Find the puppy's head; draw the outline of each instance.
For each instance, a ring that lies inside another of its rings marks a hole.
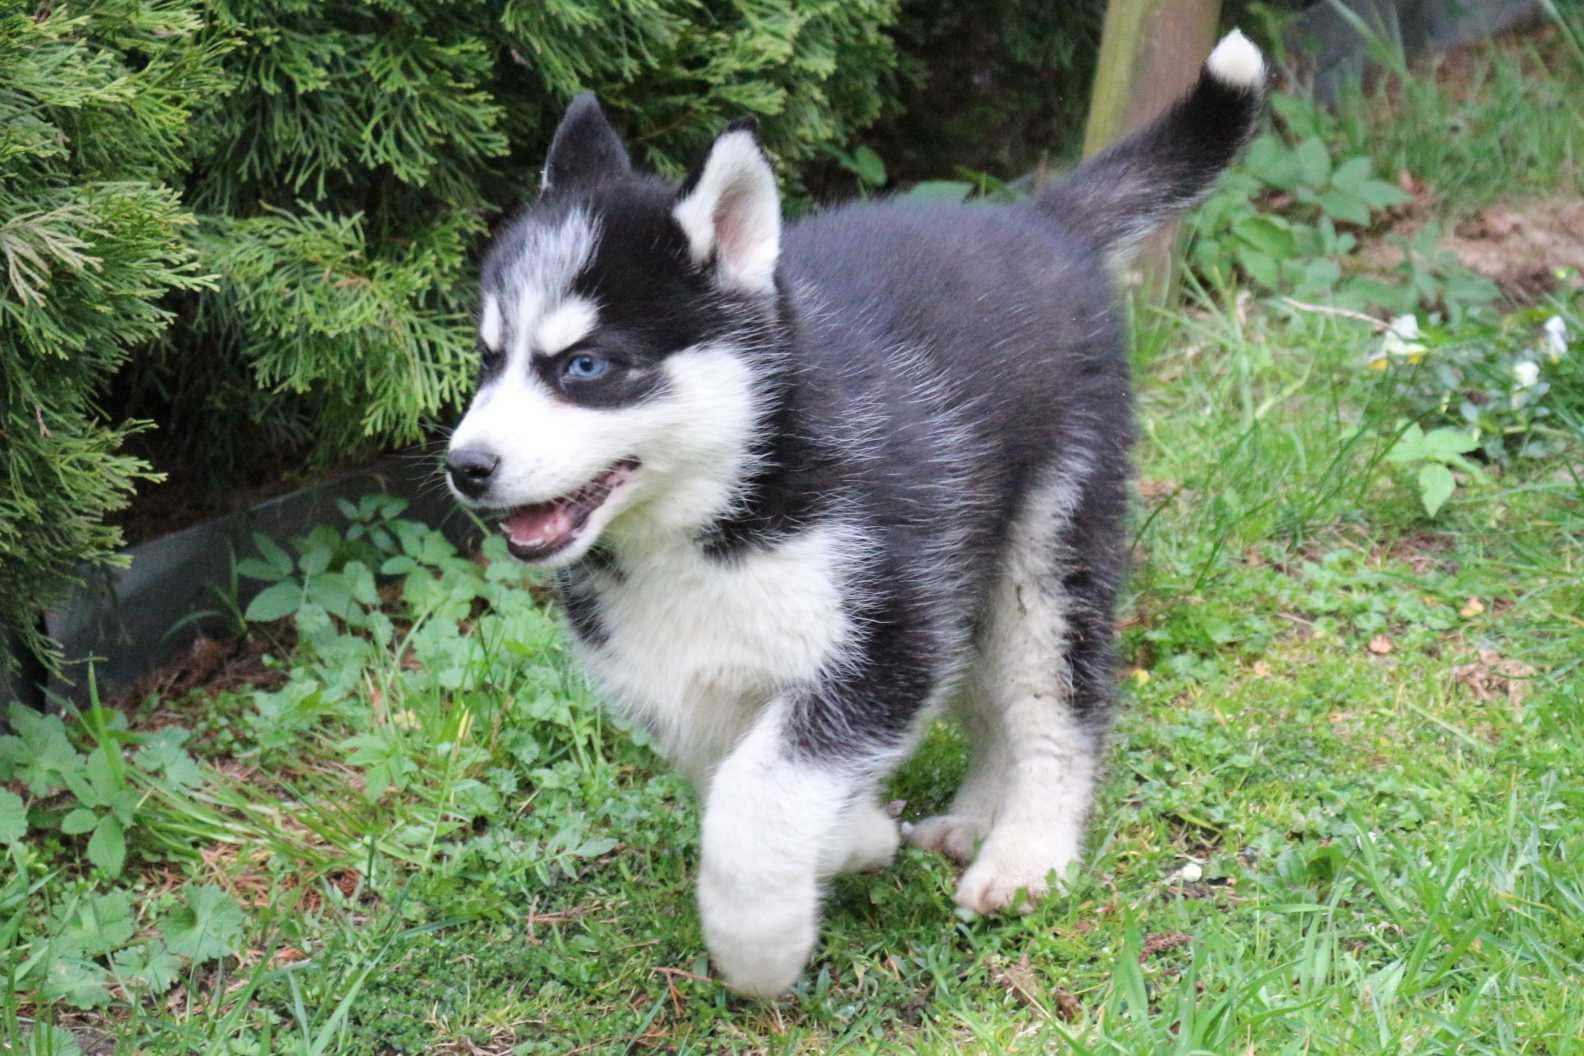
[[[515,556],[551,567],[574,563],[605,533],[620,539],[699,528],[728,509],[750,457],[759,408],[760,350],[777,317],[776,266],[780,242],[779,204],[772,171],[749,126],[728,127],[680,189],[632,170],[625,148],[590,94],[572,102],[553,139],[538,199],[500,234],[483,267],[478,333],[482,372],[476,395],[449,443],[446,476],[460,501],[497,515]]]

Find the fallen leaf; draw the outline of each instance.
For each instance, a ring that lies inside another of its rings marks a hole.
[[[1169,932],[1149,935],[1145,939],[1139,955],[1140,963],[1157,953],[1174,948],[1189,944],[1194,941],[1194,937],[1186,933],[1178,932]]]
[[[1454,679],[1468,688],[1478,701],[1485,701],[1499,695],[1505,695],[1509,703],[1516,709],[1521,705],[1529,687],[1529,681],[1536,672],[1533,666],[1521,661],[1503,658],[1496,650],[1482,649],[1477,661],[1453,667],[1452,674]]]
[[[998,981],[1007,988],[1014,998],[1027,1007],[1041,1012],[1045,1011],[1043,1003],[1039,998],[1040,985],[1030,962],[1028,954],[1025,952],[1016,963],[1002,970],[998,975]]]
[[[1459,615],[1466,619],[1475,617],[1480,615],[1485,612],[1485,607],[1481,601],[1476,597],[1470,597],[1465,604],[1459,611]]]
[[[1376,655],[1386,655],[1391,653],[1394,647],[1390,638],[1383,634],[1375,636],[1369,643],[1367,647],[1370,652]]]

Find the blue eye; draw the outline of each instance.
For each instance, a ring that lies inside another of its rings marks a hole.
[[[597,379],[606,374],[610,366],[608,359],[588,354],[579,354],[567,361],[563,369],[563,376],[570,379],[584,381]]]

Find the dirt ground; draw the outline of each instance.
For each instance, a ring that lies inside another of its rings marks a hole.
[[[1494,282],[1509,301],[1525,305],[1562,288],[1574,288],[1584,283],[1584,199],[1564,195],[1498,202],[1479,211],[1444,234],[1436,244],[1452,253],[1464,266]],[[1369,239],[1360,251],[1360,261],[1367,270],[1389,271],[1402,261],[1404,252],[1400,245],[1424,226],[1428,212],[1421,204],[1428,195],[1405,173],[1397,182],[1417,198],[1381,236]]]

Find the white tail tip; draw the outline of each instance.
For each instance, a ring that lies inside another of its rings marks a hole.
[[[1221,39],[1206,61],[1206,69],[1211,75],[1223,83],[1242,88],[1257,88],[1263,86],[1265,79],[1265,68],[1263,56],[1258,47],[1238,30],[1234,29]]]

